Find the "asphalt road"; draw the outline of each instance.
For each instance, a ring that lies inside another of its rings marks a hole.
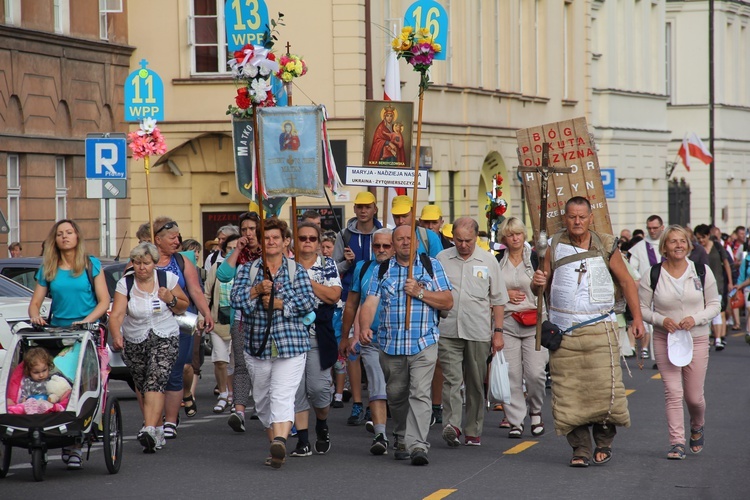
[[[748,388],[749,347],[737,333],[723,352],[711,352],[706,386],[707,412],[705,451],[698,455],[689,454],[684,462],[665,459],[669,447],[664,410],[663,386],[650,362],[639,372],[634,360],[628,361],[633,377],[624,374],[633,426],[619,431],[614,443],[611,463],[575,470],[567,465],[571,452],[565,439],[554,434],[549,403],[545,401],[544,416],[548,433],[532,440],[527,429],[522,440],[507,439],[507,430],[497,428],[503,414],[494,411],[487,415],[481,447],[448,448],[441,438],[438,424],[431,429],[430,465],[421,468],[393,459],[392,449],[387,456],[374,457],[368,452],[372,437],[363,427],[346,426],[350,405],[330,412],[332,448],[328,455],[288,459],[283,469],[274,470],[262,465],[269,447],[258,420],[249,421],[247,433],[237,434],[226,425],[227,415],[212,415],[214,379],[208,366],[198,389],[199,414],[191,419],[183,418],[178,437],[154,455],[144,455],[134,437],[142,423],[135,400],[125,383],[112,382],[111,391],[120,399],[124,415],[126,442],[122,468],[117,475],[108,475],[100,447],[94,447],[82,471],[66,471],[56,450],[50,453],[45,482],[33,483],[28,452],[14,447],[11,470],[6,478],[0,481],[0,499],[71,497],[81,499],[153,497],[182,498],[374,498],[404,499],[565,498],[670,498],[731,499],[748,498],[746,473],[749,469],[750,392]],[[297,441],[291,437],[290,450]]]

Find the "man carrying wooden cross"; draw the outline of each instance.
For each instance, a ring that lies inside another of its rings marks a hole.
[[[616,426],[630,426],[630,421],[620,365],[617,323],[613,310],[615,303],[615,280],[619,285],[634,316],[633,327],[635,338],[643,336],[644,328],[640,311],[636,286],[629,274],[612,235],[600,234],[589,229],[593,219],[591,205],[586,198],[576,196],[567,201],[563,218],[564,229],[552,237],[547,258],[540,269],[535,272],[532,283],[539,290],[537,294],[549,287],[549,320],[565,331],[559,350],[550,351],[550,371],[553,382],[553,414],[557,434],[566,436],[573,450],[570,467],[587,467],[592,459],[595,464],[604,464],[611,459]],[[595,448],[592,452],[590,424],[593,428]]]

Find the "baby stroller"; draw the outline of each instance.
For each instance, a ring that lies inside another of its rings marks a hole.
[[[118,473],[122,459],[122,423],[120,407],[116,398],[108,397],[108,356],[106,346],[106,329],[97,323],[86,323],[65,328],[47,327],[33,327],[26,323],[18,323],[14,329],[13,340],[0,370],[0,442],[2,446],[2,456],[0,460],[0,478],[5,478],[10,467],[12,447],[25,448],[30,452],[34,480],[42,481],[46,470],[48,450],[79,445],[88,445],[85,456],[88,460],[92,443],[102,440],[106,466],[111,474]],[[62,400],[45,413],[31,414],[25,412],[22,404],[14,404],[14,397],[18,395],[18,384],[23,375],[23,355],[31,347],[43,347],[54,357],[55,373],[64,377],[71,385]]]

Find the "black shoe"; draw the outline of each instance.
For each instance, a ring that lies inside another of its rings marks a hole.
[[[442,406],[433,406],[432,414],[431,419],[431,425],[438,424],[442,424],[443,419],[442,418],[443,410]]]
[[[426,450],[422,448],[415,448],[413,452],[412,452],[410,456],[412,465],[416,465],[419,466],[423,465],[427,465],[429,462]]]
[[[396,460],[409,460],[410,458],[410,454],[403,444],[399,444],[399,446],[396,450],[394,454],[395,461]]]
[[[348,389],[344,389],[342,394],[344,403],[345,402],[349,402],[352,396],[352,394],[350,390]]]
[[[317,438],[314,445],[314,449],[317,454],[326,454],[331,448],[330,438],[328,428],[326,428],[321,431],[316,431]]]
[[[370,451],[373,455],[387,455],[388,451],[388,440],[386,439],[384,434],[380,433],[374,439],[371,446]]]
[[[353,403],[352,411],[350,416],[347,420],[347,425],[362,425],[366,422],[365,416],[365,412],[361,403]]]
[[[232,413],[229,417],[227,422],[230,427],[236,432],[245,432],[245,427],[244,414],[236,413]]]
[[[343,401],[334,400],[331,405],[332,408],[343,408],[344,406]]]
[[[296,447],[290,454],[290,456],[295,457],[304,457],[311,456],[312,454],[309,443],[298,442]]]

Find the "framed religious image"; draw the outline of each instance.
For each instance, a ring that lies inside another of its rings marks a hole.
[[[411,163],[413,117],[413,102],[393,101],[365,101],[364,159],[363,166],[382,167],[411,168]]]

